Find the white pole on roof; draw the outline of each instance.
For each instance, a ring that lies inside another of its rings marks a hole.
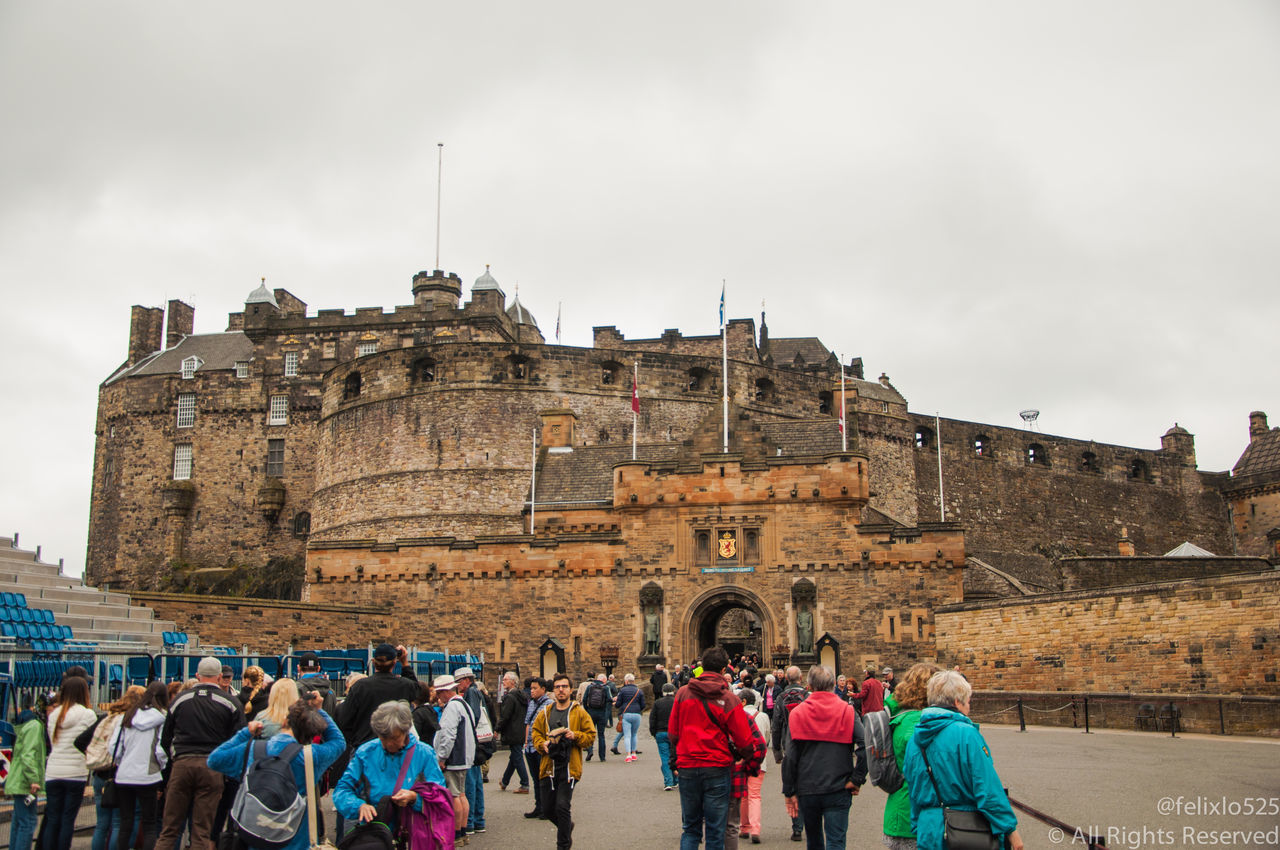
[[[842,440],[842,452],[847,452],[847,425],[846,402],[845,381],[844,366],[842,361],[840,365],[841,383],[840,422],[840,429]]]
[[[945,522],[946,518],[942,468],[942,442],[940,428],[940,420],[938,412],[935,412],[935,429],[938,458],[939,491],[940,507],[940,521]]]
[[[535,528],[536,478],[537,436],[537,429],[535,426],[532,430],[531,475],[530,502],[530,512],[529,535],[535,534]]]
[[[725,302],[726,284],[722,278],[722,295],[720,301],[720,318],[722,342],[722,397],[723,453],[727,454],[729,450],[728,399],[727,350],[727,326],[725,310]]]

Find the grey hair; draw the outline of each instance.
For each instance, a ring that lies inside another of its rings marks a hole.
[[[518,682],[519,680],[517,674],[513,671],[506,671],[503,675],[503,681],[509,681]]]
[[[380,738],[385,737],[398,733],[407,733],[412,727],[412,715],[409,703],[403,700],[384,702],[376,708],[370,717],[370,729]]]
[[[627,673],[624,677],[624,683],[633,683],[635,680],[635,675],[631,673]]]
[[[815,665],[809,669],[808,676],[808,682],[809,688],[812,692],[827,691],[834,691],[835,683],[835,674],[831,667],[824,665]]]
[[[738,695],[741,702],[746,705],[755,705],[757,698],[756,692],[750,688],[743,688]]]
[[[766,674],[765,678],[765,682],[770,685],[776,684],[776,677],[772,674]]]
[[[953,670],[945,670],[936,673],[930,678],[927,684],[927,696],[929,706],[950,708],[954,708],[960,703],[968,703],[972,693],[972,687],[962,674]]]
[[[793,664],[786,669],[786,675],[789,682],[798,683],[801,681],[801,671],[799,667]]]

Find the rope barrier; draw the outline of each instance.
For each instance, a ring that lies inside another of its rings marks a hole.
[[[1060,707],[1049,709],[1038,709],[1031,706],[1026,706],[1027,710],[1039,713],[1052,713],[1065,710],[1073,707],[1073,703],[1067,703]]]

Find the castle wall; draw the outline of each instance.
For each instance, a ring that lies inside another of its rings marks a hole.
[[[1206,484],[1184,452],[1140,450],[955,420],[941,419],[944,484],[948,519],[965,525],[969,552],[998,566],[1017,571],[1027,562],[1046,561],[1062,555],[1111,553],[1124,528],[1139,554],[1162,554],[1187,540],[1215,553],[1231,553],[1223,502],[1216,488]],[[928,446],[914,450],[919,516],[938,517],[938,465],[935,439]],[[1047,452],[1048,464],[1027,462],[1027,448],[1035,442]],[[935,425],[932,417],[915,416],[915,423],[932,435]],[[1131,475],[1135,459],[1150,475],[1135,478]],[[976,454],[974,438],[987,438],[983,455]],[[1091,468],[1083,468],[1084,453],[1092,453]]]
[[[1008,690],[1250,694],[1280,696],[1276,672],[1280,665],[1280,629],[1275,618],[1275,599],[1280,590],[1280,571],[1162,582],[1136,587],[1079,591],[948,606],[935,613],[939,664],[959,664],[976,689]]]

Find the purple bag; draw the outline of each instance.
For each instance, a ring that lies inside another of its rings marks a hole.
[[[419,779],[411,788],[422,801],[422,811],[418,812],[409,806],[401,810],[400,831],[405,840],[405,850],[451,850],[455,847],[454,810],[448,791],[441,785]]]

